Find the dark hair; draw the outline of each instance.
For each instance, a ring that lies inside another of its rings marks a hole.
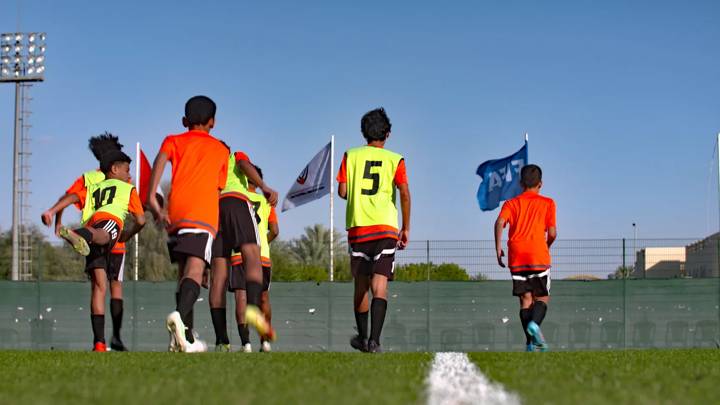
[[[131,163],[132,159],[128,155],[121,151],[117,150],[113,150],[106,153],[101,157],[100,162],[100,168],[103,173],[107,173],[111,171],[112,167],[116,164],[124,162]]]
[[[542,171],[540,167],[534,164],[530,164],[525,166],[521,170],[521,183],[523,187],[528,188],[533,188],[539,185],[542,180]]]
[[[391,130],[391,123],[383,107],[368,111],[361,119],[361,130],[364,137],[369,141],[382,141],[386,139]]]
[[[113,135],[106,131],[104,133],[97,136],[91,137],[88,142],[88,146],[91,151],[97,160],[100,161],[105,153],[115,150],[122,150],[123,145],[119,143],[118,137]]]
[[[216,111],[216,103],[207,96],[198,95],[191,98],[185,103],[185,118],[189,126],[198,125],[206,125],[211,119],[215,117]]]

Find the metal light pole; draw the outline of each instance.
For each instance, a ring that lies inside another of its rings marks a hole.
[[[46,41],[46,33],[32,32],[28,33],[6,33],[0,34],[0,83],[15,83],[15,111],[14,134],[13,170],[12,264],[11,280],[19,280],[20,258],[20,243],[21,211],[24,198],[23,193],[24,186],[21,177],[23,156],[22,133],[24,129],[23,118],[21,112],[23,83],[44,81]]]

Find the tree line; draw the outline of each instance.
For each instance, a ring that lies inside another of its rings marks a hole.
[[[287,240],[277,240],[271,243],[271,257],[273,264],[273,281],[314,281],[319,282],[328,280],[330,229],[320,224],[306,227],[302,236]],[[87,279],[84,272],[84,258],[78,255],[66,244],[51,243],[42,231],[35,225],[28,229],[32,241],[33,279],[64,281]],[[177,279],[177,269],[170,262],[167,250],[167,235],[149,216],[147,224],[139,234],[139,258],[138,279],[146,281],[169,281]],[[413,263],[397,266],[395,272],[397,281],[454,281],[485,280],[484,276],[470,277],[466,270],[456,264]],[[334,280],[339,281],[352,281],[347,243],[343,233],[335,231],[334,266]],[[12,254],[12,237],[10,231],[0,232],[0,279],[10,279]],[[126,280],[132,278],[134,263],[134,243],[128,242],[125,273]]]

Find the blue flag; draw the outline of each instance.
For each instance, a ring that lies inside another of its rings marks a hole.
[[[504,158],[486,161],[479,166],[476,172],[482,178],[482,182],[479,187],[477,194],[477,198],[482,211],[489,211],[493,210],[499,206],[500,201],[511,199],[522,193],[523,189],[520,183],[520,171],[528,162],[528,146],[526,141],[524,146],[514,154]]]

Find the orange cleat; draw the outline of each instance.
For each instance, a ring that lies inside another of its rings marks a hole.
[[[105,343],[101,342],[96,342],[94,345],[93,352],[107,352],[107,347]]]

